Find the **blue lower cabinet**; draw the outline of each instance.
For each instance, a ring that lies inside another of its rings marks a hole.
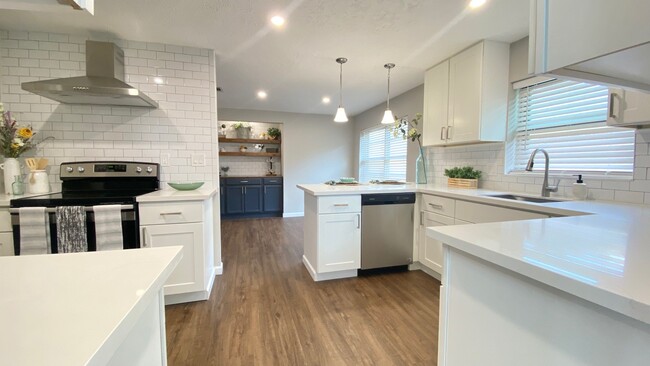
[[[221,209],[221,217],[228,218],[263,217],[282,216],[282,177],[264,178],[240,178],[223,178],[221,188],[222,198]]]

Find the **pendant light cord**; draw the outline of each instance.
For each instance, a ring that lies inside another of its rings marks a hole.
[[[391,109],[390,108],[390,75],[391,69],[389,66],[388,71],[388,76],[387,93],[387,110]]]
[[[340,96],[339,109],[342,105],[342,67],[343,63],[340,63]]]

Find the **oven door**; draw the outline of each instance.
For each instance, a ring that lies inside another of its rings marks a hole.
[[[129,249],[140,248],[139,226],[139,222],[137,205],[133,205],[133,208],[122,210],[122,222],[121,220],[122,227],[123,245],[124,249]],[[90,210],[86,212],[86,220],[88,251],[96,251],[96,235],[94,213]],[[19,216],[17,212],[12,212],[11,217],[13,233],[15,255],[20,255],[20,233]],[[56,216],[55,212],[49,212],[50,237],[51,247],[51,253],[58,253],[57,234]]]

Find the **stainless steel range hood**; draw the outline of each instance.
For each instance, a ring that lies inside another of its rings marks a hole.
[[[135,88],[124,82],[124,55],[123,50],[113,43],[108,42],[86,41],[86,76],[28,82],[22,83],[22,89],[47,98],[66,104],[90,104],[158,108],[158,103]]]

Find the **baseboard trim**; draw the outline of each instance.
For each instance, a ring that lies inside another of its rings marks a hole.
[[[442,281],[441,276],[441,274],[427,267],[419,262],[415,262],[409,266],[410,271],[411,270],[419,270],[440,281]]]
[[[303,254],[302,260],[309,273],[313,280],[317,282],[320,281],[324,281],[328,280],[346,278],[357,277],[358,274],[356,269],[352,270],[347,270],[334,272],[320,273],[316,273],[316,272],[307,258]]]
[[[222,275],[223,273],[223,262],[219,262],[219,264],[218,265],[214,267],[214,271],[215,275]]]
[[[304,216],[304,212],[291,212],[289,213],[283,213],[283,218],[299,217],[303,217]]]

